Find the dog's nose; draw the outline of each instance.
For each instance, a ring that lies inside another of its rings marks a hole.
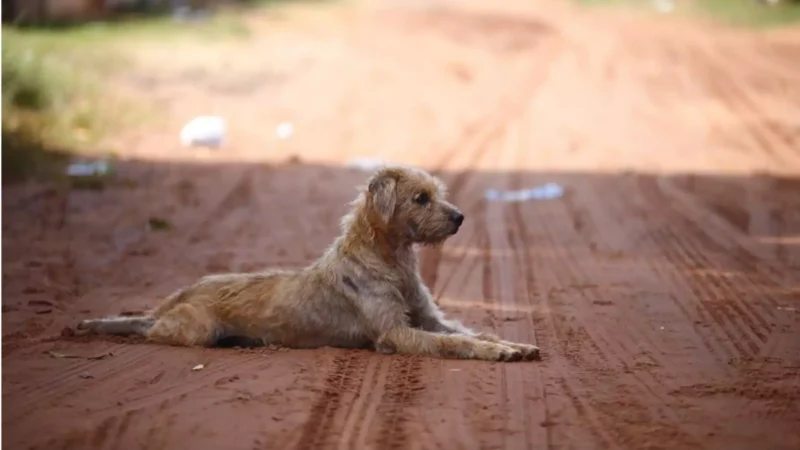
[[[457,211],[453,211],[451,214],[451,221],[455,223],[456,226],[460,226],[463,222],[464,220],[464,216],[461,212]]]

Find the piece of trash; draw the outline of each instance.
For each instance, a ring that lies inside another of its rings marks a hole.
[[[359,170],[372,172],[387,164],[386,162],[380,158],[359,157],[349,160],[346,164],[347,166],[352,168],[359,169]]]
[[[653,7],[660,13],[669,13],[673,11],[675,7],[674,0],[653,0]]]
[[[665,330],[665,328],[666,327],[662,326],[661,325],[660,330]]]
[[[195,366],[190,370],[195,371],[199,371],[205,368],[204,364],[199,364]]]
[[[188,22],[199,21],[207,18],[211,15],[209,12],[203,9],[193,9],[187,5],[180,5],[173,9],[172,17],[174,21],[179,22]]]
[[[67,168],[66,172],[68,176],[75,177],[82,177],[106,175],[110,169],[110,164],[106,161],[96,161],[92,162],[75,162],[70,164]]]
[[[283,122],[277,126],[275,131],[276,135],[280,139],[288,139],[293,133],[294,129],[292,123],[288,122]]]
[[[43,352],[54,358],[63,359],[79,359],[82,357],[75,355],[71,355],[62,353],[55,351],[50,350],[48,351]]]
[[[187,123],[182,129],[180,133],[180,141],[183,146],[190,146],[219,147],[225,138],[226,128],[225,120],[221,117],[217,116],[198,116]]]
[[[174,8],[173,13],[173,19],[177,21],[183,21],[189,18],[191,14],[191,8],[187,5],[181,5]]]
[[[797,308],[792,307],[788,307],[778,306],[777,309],[786,311],[795,312],[797,311]]]
[[[52,357],[62,359],[78,359],[97,360],[101,360],[114,355],[111,352],[93,356],[85,357],[77,355],[66,354],[56,351],[50,350],[44,352]]]
[[[148,220],[148,225],[150,229],[158,231],[163,230],[167,230],[171,228],[171,224],[167,220],[153,217]]]
[[[463,370],[458,368],[454,368],[449,370],[452,372],[457,372]]]
[[[85,379],[93,379],[94,377],[94,376],[88,373],[83,373],[79,375],[80,378]]]
[[[112,355],[114,354],[110,352],[102,354],[88,357],[85,359],[92,360],[102,360],[108,357],[114,356]]]
[[[549,183],[533,188],[514,191],[501,191],[494,189],[488,189],[485,193],[486,199],[491,201],[514,202],[519,202],[529,200],[546,200],[560,198],[564,193],[564,189],[559,185],[555,183]]]

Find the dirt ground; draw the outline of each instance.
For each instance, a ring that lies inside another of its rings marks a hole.
[[[800,34],[734,31],[675,20],[607,11],[582,11],[561,2],[385,2],[300,7],[279,15],[255,14],[247,20],[254,37],[245,41],[138,48],[135,67],[116,82],[155,103],[165,117],[151,127],[114,138],[121,158],[117,181],[102,191],[62,190],[36,182],[3,188],[3,447],[11,449],[463,449],[800,449]],[[542,362],[508,364],[378,355],[368,351],[259,349],[185,349],[106,338],[81,339],[60,334],[82,318],[147,309],[173,290],[207,273],[302,266],[320,254],[338,232],[338,219],[368,174],[345,166],[350,157],[375,156],[428,168],[443,177],[467,218],[462,231],[440,248],[420,250],[423,274],[442,308],[470,325],[543,347]],[[229,120],[230,139],[223,150],[181,149],[176,130],[193,115],[219,113]],[[566,195],[555,200],[502,203],[484,201],[485,189],[520,189],[548,182],[561,183]],[[274,127],[283,120],[294,124],[290,139],[277,139]],[[169,220],[170,230],[147,230],[151,216]]]

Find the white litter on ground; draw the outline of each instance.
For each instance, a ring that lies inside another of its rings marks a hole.
[[[224,118],[217,116],[200,116],[193,119],[184,126],[180,133],[180,141],[183,146],[191,146],[218,147],[222,144],[225,137],[226,131],[226,124]]]
[[[653,7],[660,13],[669,13],[673,11],[675,7],[674,0],[653,0]]]
[[[199,364],[195,366],[190,370],[194,371],[198,371],[204,369],[204,364]]]
[[[292,136],[294,129],[293,124],[289,122],[283,122],[277,126],[275,131],[276,135],[279,139],[287,139]]]
[[[528,200],[546,200],[560,198],[564,193],[564,189],[559,185],[555,183],[549,183],[533,188],[514,191],[501,191],[494,189],[488,189],[485,193],[486,199],[491,201],[510,202],[520,202]]]
[[[69,165],[66,172],[68,176],[78,177],[87,176],[104,175],[108,173],[110,167],[108,161],[96,161],[94,162],[76,162]]]
[[[355,168],[364,171],[371,172],[376,170],[388,164],[381,158],[358,157],[350,160],[346,164],[347,167]]]

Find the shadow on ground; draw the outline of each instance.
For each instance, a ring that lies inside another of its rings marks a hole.
[[[110,313],[152,306],[153,300],[206,273],[257,270],[268,266],[301,267],[317,257],[338,233],[338,221],[368,173],[340,166],[297,163],[276,165],[220,163],[204,164],[121,161],[115,175],[95,190],[63,189],[39,181],[4,186],[3,192],[3,302],[4,348],[20,339],[56,331],[80,313]],[[443,265],[491,257],[509,259],[513,267],[520,250],[553,260],[554,265],[580,255],[614,266],[666,260],[681,271],[730,276],[754,277],[778,287],[800,272],[800,180],[767,175],[739,176],[704,174],[655,175],[642,173],[610,173],[445,171],[438,173],[450,185],[452,201],[463,209],[467,218],[464,229],[441,249],[422,250],[422,272],[434,291],[442,293],[450,273]],[[558,183],[566,189],[563,198],[507,203],[488,202],[483,198],[486,188],[513,190],[533,187],[550,182]],[[481,292],[463,294],[478,302]],[[50,312],[38,314],[44,304]]]
[[[312,411],[338,389],[338,360],[356,361],[351,370],[359,375],[367,364],[393,364],[386,386],[394,385],[392,373],[432,373],[430,380],[415,382],[420,390],[454,376],[453,372],[439,373],[418,359],[381,357],[368,352],[308,351],[249,353],[239,350],[193,350],[85,341],[64,336],[82,318],[150,309],[167,294],[207,273],[301,267],[316,258],[338,233],[338,219],[369,174],[342,166],[315,164],[158,163],[126,160],[118,164],[116,175],[98,190],[65,190],[33,181],[3,188],[3,367],[4,409],[16,412],[3,422],[8,440],[38,448],[81,448],[105,438],[106,422],[98,414],[116,414],[122,404],[142,413],[129,435],[151,442],[144,428],[180,435],[202,418],[182,413],[174,424],[156,415],[168,405],[234,417],[242,425],[241,403],[219,384],[241,379],[256,396],[262,388],[282,397],[249,406],[266,414],[283,414],[283,406],[305,404]],[[631,422],[612,414],[645,411],[637,399],[622,383],[631,371],[644,367],[659,374],[690,357],[679,370],[708,380],[703,368],[719,362],[724,369],[748,360],[718,356],[771,354],[770,360],[795,367],[796,324],[790,315],[797,304],[795,285],[800,268],[800,179],[790,178],[688,174],[664,176],[641,173],[443,171],[438,174],[450,185],[453,201],[467,214],[463,229],[442,247],[421,250],[421,272],[443,310],[469,325],[511,336],[533,338],[544,350],[544,363],[536,368],[555,381],[570,377],[605,387],[586,390],[607,403],[611,430],[636,434],[640,422],[649,439],[655,418],[636,416],[634,431],[625,431]],[[485,188],[519,189],[556,182],[566,189],[562,198],[514,203],[486,202]],[[770,404],[791,404],[797,390],[783,385],[768,392]],[[317,428],[320,419],[312,413],[288,419],[289,427]],[[429,366],[495,372],[491,366],[431,362]],[[281,431],[284,424],[259,418],[245,429]],[[698,400],[708,412],[721,409],[701,390]],[[79,400],[90,418],[71,414]],[[319,377],[334,381],[332,387],[319,390]],[[642,345],[650,347],[653,360],[642,358]],[[45,433],[29,433],[29,427],[47,425]],[[195,375],[198,360],[210,367]],[[320,370],[333,360],[332,376]],[[203,419],[204,426],[228,427]]]

